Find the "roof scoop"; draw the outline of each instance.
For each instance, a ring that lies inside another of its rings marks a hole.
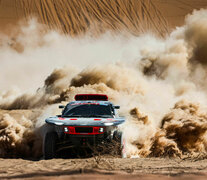
[[[108,96],[104,94],[78,94],[75,96],[75,100],[78,101],[92,100],[103,101],[108,101]]]

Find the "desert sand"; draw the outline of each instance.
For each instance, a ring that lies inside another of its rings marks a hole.
[[[207,4],[206,0],[166,0],[168,1],[160,0],[126,0],[109,1],[105,0],[91,1],[93,0],[85,1],[78,1],[72,0],[68,1],[60,0],[61,1],[46,0],[48,1],[40,0],[35,1],[31,0],[1,0],[0,9],[0,22],[2,31],[7,32],[10,30],[12,24],[16,24],[20,20],[30,19],[32,16],[36,16],[40,22],[47,25],[52,28],[55,28],[65,33],[68,33],[73,36],[74,35],[81,34],[91,29],[95,29],[94,33],[102,33],[107,30],[128,31],[134,34],[139,34],[140,32],[153,31],[153,32],[163,36],[177,26],[181,26],[184,22],[184,17],[195,9],[205,8]]]
[[[92,179],[144,179],[149,180],[157,178],[162,179],[180,179],[184,180],[191,179],[200,179],[198,180],[206,179],[207,175],[207,171],[206,160],[200,159],[196,160],[164,159],[157,158],[137,159],[130,159],[108,158],[103,157],[99,158],[93,157],[95,158],[83,159],[66,159],[42,160],[36,161],[17,159],[1,159],[0,168],[1,168],[0,175],[1,179],[23,179],[21,178],[30,179]]]
[[[207,179],[207,90],[207,70],[206,65],[207,53],[207,0],[93,0],[0,0],[0,179],[150,179],[199,179]],[[59,114],[57,107],[60,103],[64,104],[72,100],[77,93],[103,93],[108,94],[110,100],[115,103],[121,105],[120,114],[127,118],[127,123],[122,129],[127,135],[128,151],[128,158],[124,159],[110,155],[94,155],[93,157],[44,160],[42,153],[42,143],[46,130],[44,119],[49,116]]]

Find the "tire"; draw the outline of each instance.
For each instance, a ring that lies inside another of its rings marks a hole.
[[[45,137],[44,146],[44,158],[47,159],[52,159],[56,157],[56,145],[58,138],[57,134],[54,132],[48,132]]]
[[[118,141],[120,152],[120,154],[122,158],[126,158],[127,157],[126,152],[126,148],[125,150],[126,146],[125,141],[123,135],[123,133],[119,131],[115,131],[113,135],[113,141],[114,139],[117,143]]]
[[[126,149],[126,144],[123,134],[121,137],[121,154],[122,158],[127,158]]]

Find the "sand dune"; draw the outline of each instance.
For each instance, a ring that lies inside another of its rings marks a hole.
[[[36,16],[40,22],[47,25],[51,28],[56,28],[65,33],[69,33],[71,35],[81,34],[89,31],[89,30],[96,34],[102,33],[108,30],[124,31],[128,31],[136,35],[148,31],[152,31],[155,33],[163,36],[173,28],[182,25],[185,16],[193,11],[193,9],[199,9],[207,6],[207,2],[203,0],[170,0],[166,1],[160,0],[115,0],[88,0],[86,1],[78,0],[6,0],[0,0],[0,24],[3,26],[7,26],[10,24],[14,24],[21,19],[27,19],[32,16]]]

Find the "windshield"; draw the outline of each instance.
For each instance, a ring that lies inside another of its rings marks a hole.
[[[113,117],[113,113],[110,105],[91,104],[89,104],[73,105],[73,104],[69,106],[63,111],[63,115],[61,116],[72,117],[107,117],[105,118],[111,117],[109,118]]]

